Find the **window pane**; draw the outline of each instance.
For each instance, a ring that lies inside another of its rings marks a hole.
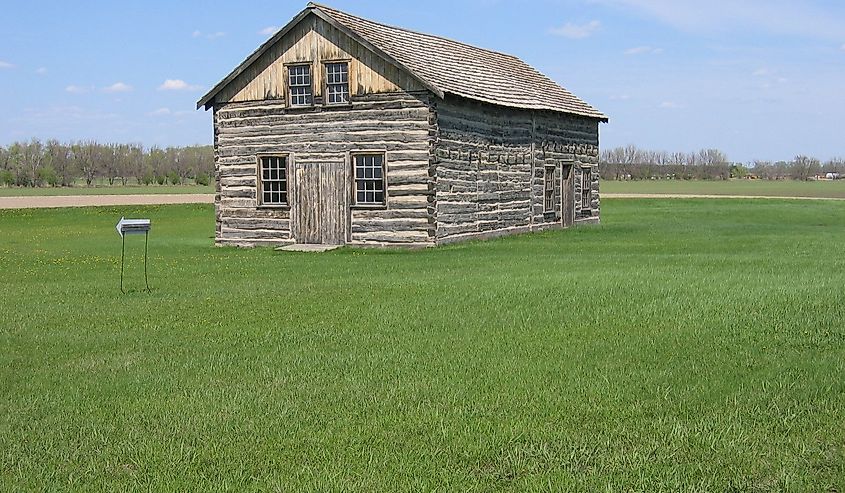
[[[357,155],[354,157],[355,169],[356,202],[362,204],[383,204],[385,197],[385,191],[383,164],[384,160],[383,155],[374,154],[372,155]]]
[[[310,65],[289,66],[288,83],[289,83],[290,105],[310,105],[312,101]]]
[[[348,103],[349,97],[348,64],[344,62],[340,63],[326,63],[327,102],[331,104],[340,103]]]
[[[260,175],[260,191],[259,196],[263,204],[274,205],[287,205],[286,182],[286,157],[268,156],[260,159],[261,170]]]

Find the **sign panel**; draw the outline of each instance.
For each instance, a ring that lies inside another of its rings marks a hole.
[[[126,219],[122,217],[116,226],[117,233],[122,237],[126,234],[145,234],[149,232],[151,228],[151,221],[148,219]]]

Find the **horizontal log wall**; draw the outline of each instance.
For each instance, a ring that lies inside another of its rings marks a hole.
[[[280,245],[292,243],[290,210],[259,208],[257,193],[257,154],[290,154],[295,161],[346,161],[348,151],[385,151],[387,167],[387,208],[373,210],[351,208],[348,237],[350,243],[365,246],[402,245],[416,247],[432,245],[434,240],[433,189],[430,167],[432,128],[430,97],[427,92],[399,92],[355,97],[350,108],[299,110],[286,109],[284,101],[241,102],[214,106],[215,150],[218,191],[216,200],[217,220],[217,243],[237,246]]]
[[[497,236],[502,233],[539,230],[562,225],[561,176],[565,167],[572,166],[576,187],[574,195],[576,218],[599,218],[598,171],[598,120],[551,112],[511,109],[449,96],[437,104],[436,111],[438,137],[433,154],[436,198],[437,243],[446,243],[461,239]],[[581,211],[581,166],[594,166],[593,206],[590,211]],[[544,183],[546,166],[554,166],[555,204],[553,211],[544,211]]]

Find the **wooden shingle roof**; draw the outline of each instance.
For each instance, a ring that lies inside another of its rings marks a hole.
[[[547,110],[578,115],[607,121],[607,116],[574,95],[517,57],[480,48],[437,36],[420,33],[371,21],[319,4],[309,3],[307,8],[290,23],[254,53],[240,66],[199,101],[198,107],[205,105],[224,87],[305,16],[308,12],[312,12],[412,75],[441,98],[449,94],[498,105],[524,109]]]

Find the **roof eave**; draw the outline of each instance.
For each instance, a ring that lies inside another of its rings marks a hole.
[[[605,114],[596,109],[591,107],[592,111],[578,111],[570,109],[565,109],[544,105],[518,104],[508,104],[492,100],[476,95],[463,94],[447,90],[446,94],[483,103],[506,108],[529,111],[547,111],[597,120],[603,123],[609,123],[609,118]]]
[[[409,74],[418,81],[425,87],[442,100],[445,96],[444,91],[437,87],[394,58],[394,57],[385,52],[371,43],[366,39],[332,17],[327,13],[322,10],[319,4],[309,3],[309,8],[313,9],[312,12],[326,22],[354,40],[363,46]]]

